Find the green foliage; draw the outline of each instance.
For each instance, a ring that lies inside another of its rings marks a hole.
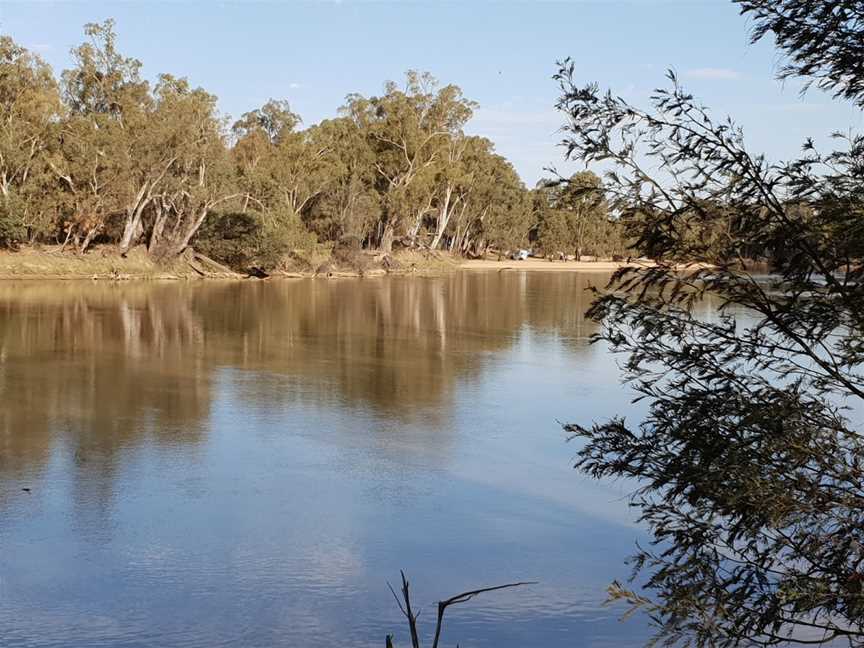
[[[279,101],[271,99],[259,109],[246,113],[232,126],[232,130],[239,139],[243,139],[255,134],[261,134],[271,143],[277,143],[281,137],[294,131],[301,121],[300,116],[291,111],[289,103],[283,100]]]
[[[444,237],[449,238],[449,250],[457,253],[480,256],[491,246],[502,252],[522,245],[526,242],[533,218],[531,212],[528,192],[512,165],[504,158],[494,153],[493,143],[483,138],[470,137],[465,141],[455,188],[456,196],[451,207],[452,216]]]
[[[195,247],[204,254],[234,269],[245,270],[255,264],[255,250],[261,241],[261,234],[264,227],[264,220],[258,212],[250,211],[246,212],[218,212],[212,215],[199,230],[195,238]]]
[[[358,238],[351,236],[345,236],[335,243],[331,255],[333,260],[336,265],[344,269],[362,273],[371,265],[369,257],[363,252],[361,242]]]
[[[148,87],[146,82],[140,79],[141,62],[135,59],[123,57],[117,50],[113,19],[109,19],[100,24],[89,22],[83,29],[90,40],[72,51],[76,65],[62,74],[64,99],[71,112],[82,115],[103,115],[122,120],[126,112],[145,99]]]
[[[217,212],[207,219],[196,235],[193,245],[204,254],[239,271],[245,271],[255,267],[267,270],[277,269],[288,254],[297,249],[311,249],[317,242],[296,215],[288,213],[264,215],[255,211],[242,212]]]
[[[50,147],[56,134],[56,124],[62,112],[58,87],[47,65],[5,35],[0,40],[0,244],[7,245],[25,239],[27,225],[41,231],[46,212],[50,213],[54,201],[45,201],[45,195],[53,189],[54,178],[50,167],[51,153]]]
[[[547,257],[553,258],[572,255],[578,260],[585,254],[597,257],[609,257],[623,254],[626,248],[621,224],[610,215],[601,179],[591,171],[584,171],[574,174],[569,180],[541,180],[533,194],[532,201],[537,223],[538,241]]]
[[[374,228],[381,215],[381,197],[375,186],[376,174],[374,153],[365,134],[355,121],[347,117],[325,120],[310,130],[309,139],[314,150],[323,152],[322,156],[328,168],[327,179],[322,191],[310,202],[304,216],[308,225],[322,240],[337,241],[345,236],[355,237],[361,241],[371,240]]]
[[[625,478],[636,485],[631,500],[654,539],[633,558],[639,593],[615,584],[611,596],[647,610],[657,629],[657,640],[667,645],[710,646],[821,644],[864,646],[864,444],[861,415],[864,393],[864,230],[862,226],[864,137],[838,138],[840,149],[822,155],[808,142],[800,159],[775,165],[746,149],[742,132],[731,120],[718,121],[669,75],[670,87],[656,90],[646,111],[592,85],[576,85],[573,65],[566,61],[559,71],[568,155],[588,163],[608,163],[605,182],[636,246],[658,260],[658,267],[618,271],[588,313],[604,326],[597,338],[624,357],[625,378],[649,405],[644,420],[634,426],[622,419],[567,428],[583,441],[576,467],[597,478]],[[791,56],[790,69],[860,102],[864,81],[860,63],[861,21],[851,19],[860,7],[841,1],[778,0],[738,3],[756,19],[756,35],[777,30],[779,48]],[[755,254],[771,264],[771,277],[760,277],[747,270]],[[714,262],[714,267],[679,266],[695,258]],[[814,30],[827,38],[809,40]]]
[[[378,226],[372,235],[373,243],[385,251],[391,250],[395,237],[404,238],[411,246],[415,243],[424,219],[432,212],[436,189],[436,169],[446,157],[445,151],[450,138],[461,136],[463,126],[469,120],[476,105],[463,97],[461,90],[453,84],[439,89],[437,81],[430,74],[408,71],[403,89],[392,82],[385,83],[385,93],[379,97],[366,98],[359,95],[349,95],[343,110],[362,130],[375,156],[375,185],[381,196],[382,210]]]
[[[260,231],[272,233],[277,249],[287,226],[289,239],[301,232],[299,222],[308,230],[305,241],[337,242],[348,236],[358,239],[363,247],[389,251],[394,245],[422,249],[447,249],[457,254],[483,254],[490,246],[502,250],[526,244],[534,219],[526,190],[512,166],[483,138],[467,136],[462,130],[477,106],[455,85],[441,85],[429,74],[409,70],[403,85],[387,82],[380,96],[348,95],[340,116],[305,129],[286,101],[272,99],[242,116],[231,126],[218,111],[216,97],[181,77],[161,73],[152,84],[142,74],[142,62],[123,54],[113,20],[85,25],[85,42],[72,50],[72,66],[62,73],[59,85],[45,64],[7,37],[0,38],[0,196],[6,202],[6,240],[26,236],[34,241],[59,242],[85,252],[94,241],[115,243],[123,253],[142,243],[155,260],[178,256],[194,239],[215,246],[215,233],[223,229],[229,237],[221,254],[235,258],[236,233],[221,214],[212,228],[207,225],[216,212],[266,214]]]
[[[21,215],[23,207],[21,202],[14,194],[0,200],[0,247],[13,247],[26,238],[26,229],[24,221]]]
[[[754,21],[753,43],[769,36],[786,59],[777,76],[782,80],[798,77],[804,79],[808,86],[814,83],[820,88],[833,93],[837,97],[853,101],[860,107],[864,106],[864,80],[861,76],[862,45],[860,41],[862,7],[858,0],[811,2],[804,0],[733,0],[744,14]]]

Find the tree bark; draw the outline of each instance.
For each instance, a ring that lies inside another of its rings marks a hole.
[[[388,221],[384,226],[379,246],[379,250],[384,253],[390,254],[392,251],[394,236],[394,229],[392,224]]]
[[[127,217],[120,243],[121,253],[125,254],[138,240],[143,233],[142,215],[148,201],[142,201],[135,209],[131,217]]]
[[[83,241],[80,246],[79,251],[80,255],[81,254],[85,253],[93,239],[96,235],[98,233],[99,227],[94,227],[89,229]]]
[[[202,209],[194,220],[187,228],[180,241],[177,251],[178,254],[184,250],[189,244],[191,240],[200,228],[209,212],[209,206],[202,207]]]
[[[150,199],[146,194],[148,186],[146,182],[139,191],[136,197],[135,204],[127,210],[127,215],[120,243],[121,253],[126,253],[142,233],[141,219],[143,211]]]
[[[450,202],[453,190],[453,186],[448,183],[447,187],[445,191],[445,196],[439,214],[435,236],[430,247],[432,250],[436,250],[438,247],[448,224],[450,217]]]
[[[167,216],[162,205],[157,202],[156,205],[156,214],[150,240],[148,247],[148,253],[152,256],[158,256],[157,252],[160,248]]]

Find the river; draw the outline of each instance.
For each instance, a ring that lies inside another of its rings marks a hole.
[[[634,523],[621,486],[594,483],[571,469],[576,447],[567,443],[558,421],[588,422],[628,410],[629,393],[621,387],[615,359],[588,339],[597,327],[585,318],[590,285],[602,285],[609,276],[589,273],[461,272],[447,277],[159,283],[40,282],[0,283],[0,646],[9,647],[383,646],[386,632],[408,647],[405,623],[386,585],[407,571],[426,638],[434,620],[433,602],[463,590],[517,580],[539,581],[535,586],[488,594],[448,611],[442,645],[484,648],[642,645],[650,632],[642,618],[619,622],[621,609],[602,607],[607,583],[630,573],[624,561],[643,534]]]

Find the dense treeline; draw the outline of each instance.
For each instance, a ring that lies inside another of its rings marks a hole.
[[[526,189],[512,165],[485,138],[466,135],[463,130],[476,107],[455,84],[441,87],[429,74],[408,71],[403,87],[389,81],[380,96],[349,95],[336,117],[306,128],[287,102],[272,100],[233,123],[219,113],[215,96],[183,79],[162,73],[153,85],[141,77],[141,63],[120,53],[112,21],[85,26],[87,40],[72,52],[74,64],[57,79],[47,64],[6,36],[0,38],[0,246],[13,247],[22,243],[53,244],[83,252],[95,244],[113,244],[123,253],[142,244],[153,258],[172,258],[192,244],[233,264],[275,265],[291,250],[338,243],[390,252],[396,244],[475,256],[529,245],[545,249],[550,256],[614,253],[618,248],[599,179],[591,173],[578,174],[578,189],[544,181],[533,192]]]

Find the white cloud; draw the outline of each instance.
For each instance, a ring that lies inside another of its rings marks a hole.
[[[289,82],[289,88],[292,89],[298,89],[302,87],[303,86],[299,83],[295,82],[291,82],[290,84]]]
[[[686,71],[684,75],[687,78],[705,80],[736,80],[741,78],[740,74],[736,71],[728,68],[720,68],[707,67],[703,68],[695,68]]]

